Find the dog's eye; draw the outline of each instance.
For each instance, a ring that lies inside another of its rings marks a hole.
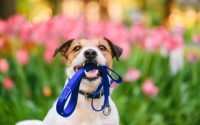
[[[81,46],[75,46],[73,50],[75,51],[79,51],[81,48]]]
[[[107,48],[103,45],[99,45],[99,49],[102,51],[105,51],[106,49]]]

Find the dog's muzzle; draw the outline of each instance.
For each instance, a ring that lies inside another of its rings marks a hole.
[[[97,55],[97,52],[93,49],[87,49],[86,51],[85,49],[84,55],[85,59],[84,63],[78,65],[74,67],[74,71],[77,72],[79,69],[90,66],[100,66],[100,63],[99,65],[96,59]],[[94,70],[86,71],[85,70],[85,74],[84,79],[86,79],[90,81],[98,79],[100,76],[101,78],[101,74],[98,69],[92,69]]]

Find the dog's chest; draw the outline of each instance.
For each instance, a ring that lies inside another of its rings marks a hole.
[[[92,111],[91,105],[91,101],[87,101],[84,99],[83,98],[79,98],[79,100],[77,104],[77,106],[73,114],[66,120],[62,120],[62,124],[81,125],[116,125],[113,114],[111,112],[111,115],[107,116],[105,116],[101,110],[101,112],[97,112],[93,110]],[[94,106],[95,104],[96,108],[100,108],[101,104],[98,99],[98,101],[95,101]]]
[[[93,110],[92,109],[91,104],[91,100],[86,100],[82,98],[79,98],[79,102],[78,103],[75,111],[73,115],[75,121],[73,122],[76,122],[80,124],[81,123],[83,125],[87,124],[88,125],[90,123],[92,125],[101,125],[101,122],[107,120],[108,120],[109,116],[104,116],[102,112],[101,110],[101,112],[97,112]],[[102,101],[98,100],[95,100],[94,103],[94,105],[96,108],[100,108],[102,104]]]
[[[109,100],[111,108],[111,112],[109,116],[105,116],[101,110],[101,112],[97,112],[91,109],[91,101],[86,101],[84,97],[82,95],[78,100],[77,106],[75,110],[72,115],[66,118],[59,115],[56,111],[56,102],[54,105],[48,113],[44,120],[45,125],[119,125],[119,118],[117,109],[113,101],[109,98]],[[95,100],[94,105],[97,109],[99,109],[101,105],[98,101],[96,101]]]

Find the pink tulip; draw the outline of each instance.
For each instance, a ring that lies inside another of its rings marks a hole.
[[[63,19],[59,18],[61,17],[55,16],[57,17],[54,17],[50,19],[46,22],[46,26],[48,27],[45,27],[49,30],[45,32],[47,33],[46,36],[47,34],[47,39],[55,39],[57,40],[62,38],[61,35],[63,31],[63,27],[64,28],[66,27],[62,24],[64,24]]]
[[[19,49],[16,53],[16,58],[20,65],[21,64],[22,65],[26,65],[29,61],[29,53],[24,49]]]
[[[6,31],[7,26],[6,28],[6,22],[0,19],[0,35],[5,33]]]
[[[198,62],[197,61],[199,58],[197,54],[195,53],[189,53],[191,54],[187,55],[187,60],[192,63]]]
[[[147,50],[151,52],[158,51],[156,50],[160,49],[161,46],[165,38],[168,34],[168,33],[164,28],[160,27],[152,30],[148,30],[147,35],[144,39],[142,43],[141,43],[143,47]]]
[[[159,91],[158,87],[156,86],[155,85],[152,79],[150,78],[146,80],[142,85],[142,90],[145,95],[152,97],[157,95]]]
[[[3,72],[4,73],[9,71],[9,64],[7,60],[5,59],[0,59],[0,72]]]
[[[74,38],[79,38],[79,37],[84,34],[80,34],[83,33],[83,22],[82,18],[76,19],[78,18],[70,18],[63,15],[58,15],[60,16],[56,16],[52,18],[48,21],[48,25],[49,29],[48,36],[49,39],[55,39],[57,40],[62,39],[66,40]]]
[[[193,35],[193,37],[192,38],[195,43],[200,44],[200,34],[198,35]]]
[[[129,39],[129,35],[127,29],[123,23],[122,22],[108,21],[105,24],[105,26],[103,30],[104,37],[108,38],[109,39],[114,43],[118,44],[119,43],[124,43],[124,42],[128,43]]]
[[[4,43],[4,39],[0,38],[0,49],[2,49],[4,45],[5,41]]]
[[[81,35],[84,35],[84,31],[83,30],[84,26],[84,22],[83,19],[79,18],[81,19],[73,19],[67,18],[69,19],[66,19],[68,23],[69,24],[64,26],[62,31],[61,34],[63,39],[66,40],[74,38],[80,38]],[[66,21],[64,19],[64,23],[61,24],[65,24]]]
[[[46,50],[43,57],[45,62],[49,64],[53,61],[53,52],[54,51]]]
[[[7,28],[6,32],[11,36],[14,37],[19,35],[21,28],[26,22],[25,18],[23,16],[19,15],[14,15],[16,16],[11,16],[7,21]]]
[[[130,42],[134,43],[132,42],[138,42],[142,40],[145,36],[146,32],[146,30],[144,26],[145,25],[139,24],[135,24],[137,25],[132,25],[131,29],[130,30]]]
[[[14,86],[14,83],[12,79],[8,77],[6,78],[4,78],[2,82],[2,85],[4,89],[8,90],[12,90]]]
[[[58,46],[59,42],[58,44],[58,41],[54,40],[49,40],[45,42],[45,48],[46,48],[45,52],[43,56],[45,62],[49,64],[52,62],[53,58],[53,54],[55,50]]]
[[[30,24],[26,23],[23,25],[22,26],[20,30],[19,36],[22,42],[26,42],[30,40],[32,31],[32,28]]]
[[[183,42],[183,37],[181,36],[171,36],[173,35],[166,37],[164,40],[164,47],[168,50],[166,51],[170,52],[179,48],[183,46],[184,40]]]
[[[153,52],[159,49],[160,47],[160,43],[162,42],[157,39],[159,37],[150,36],[148,37],[147,37],[144,39],[143,46],[145,49],[151,52]]]
[[[105,28],[104,30],[106,24],[104,23],[106,22],[100,21],[96,22],[90,23],[85,24],[88,26],[85,26],[85,33],[88,39],[89,38],[103,38],[104,36],[104,32]]]
[[[140,71],[134,68],[130,68],[126,74],[124,75],[123,79],[127,82],[132,82],[136,81],[140,78],[141,74]]]
[[[47,24],[46,22],[39,22],[41,23],[33,24],[32,34],[31,32],[31,38],[34,42],[38,44],[42,44],[48,37],[49,28],[50,28]]]
[[[119,46],[123,49],[122,58],[127,59],[129,56],[131,51],[131,47],[129,41],[128,43],[129,39],[128,32],[126,28],[123,24],[124,23],[120,22],[109,21],[107,22],[102,22],[101,26],[102,30],[100,34],[99,35],[99,36],[103,35],[103,37],[105,37],[112,41],[113,43],[118,45]]]
[[[130,43],[129,43],[125,41],[119,43],[115,43],[123,49],[123,52],[121,56],[122,59],[126,59],[130,56],[131,52],[131,47]]]
[[[46,45],[44,45],[47,50],[50,51],[54,52],[54,51],[58,46],[59,42],[56,40],[50,39],[45,42],[43,43]]]

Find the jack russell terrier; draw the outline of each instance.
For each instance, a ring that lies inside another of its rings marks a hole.
[[[77,105],[75,110],[72,115],[66,118],[59,115],[56,111],[56,101],[52,108],[48,112],[46,116],[43,121],[35,120],[30,120],[19,122],[15,125],[119,125],[119,115],[116,106],[109,96],[109,100],[108,107],[105,108],[104,111],[98,112],[93,111],[91,107],[91,101],[93,93],[101,82],[102,77],[97,69],[94,69],[84,73],[86,74],[81,81],[79,92]],[[94,64],[98,66],[101,65],[106,65],[111,68],[113,64],[113,58],[116,58],[118,60],[122,53],[122,49],[107,39],[106,38],[102,39],[94,39],[90,40],[82,39],[70,40],[66,42],[55,50],[54,56],[59,52],[66,61],[67,70],[66,71],[67,79],[65,83],[68,83],[68,79],[72,78],[72,77],[78,70],[86,65]],[[103,96],[100,92],[94,102],[95,107],[101,107],[103,102]]]

